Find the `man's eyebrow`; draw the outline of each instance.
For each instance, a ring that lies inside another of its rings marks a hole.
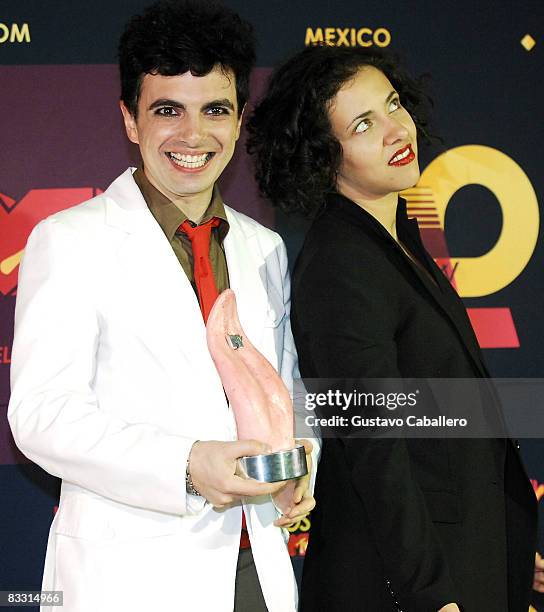
[[[347,129],[349,129],[352,124],[356,121],[360,119],[363,119],[372,114],[373,111],[366,111],[358,115],[348,124]],[[387,97],[384,104],[387,105],[388,102],[393,98],[399,94],[394,90],[392,90]]]
[[[234,111],[234,105],[229,99],[225,98],[223,99],[219,99],[211,101],[207,103],[202,107],[204,108],[209,108],[222,106]]]
[[[161,98],[156,100],[149,106],[148,110],[152,110],[159,107],[165,106],[169,106],[177,108],[184,108],[184,104],[178,101],[170,99]]]
[[[185,108],[185,106],[182,102],[171,99],[161,98],[156,100],[149,106],[148,110],[153,110],[153,109],[165,106],[170,106],[176,108]],[[225,107],[233,111],[234,111],[234,105],[229,99],[225,98],[223,99],[218,99],[207,102],[203,105],[202,109],[207,109],[220,106]]]

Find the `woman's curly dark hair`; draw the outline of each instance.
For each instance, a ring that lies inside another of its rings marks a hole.
[[[234,11],[212,0],[163,0],[150,5],[142,14],[131,17],[121,37],[118,51],[121,82],[121,98],[133,116],[137,117],[137,106],[144,74],[158,74],[172,77],[190,71],[194,76],[205,76],[218,64],[225,71],[229,69],[234,73],[239,114],[243,109],[249,95],[249,76],[255,60],[255,43],[252,25],[242,20]]]
[[[335,190],[337,173],[342,159],[342,147],[333,135],[328,113],[331,102],[343,85],[351,80],[362,66],[374,66],[384,73],[398,92],[402,103],[414,119],[419,135],[428,141],[426,114],[430,100],[423,92],[420,82],[409,78],[400,67],[396,57],[375,48],[354,48],[323,46],[309,47],[295,55],[273,72],[265,95],[254,111],[248,123],[249,137],[247,143],[248,152],[255,156],[256,178],[262,194],[285,212],[297,212],[312,217],[323,208],[326,194]]]

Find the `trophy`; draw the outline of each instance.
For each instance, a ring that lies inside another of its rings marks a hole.
[[[276,371],[263,355],[253,346],[243,331],[238,317],[235,294],[228,288],[216,300],[207,321],[207,344],[235,417],[239,440],[254,439],[267,443],[273,451],[262,455],[242,457],[238,460],[241,474],[262,482],[291,481],[308,473],[304,446],[294,444],[294,416],[292,400],[285,385]],[[294,482],[290,482],[278,495],[280,506],[288,506],[294,489]]]

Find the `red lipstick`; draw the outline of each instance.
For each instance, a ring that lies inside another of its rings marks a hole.
[[[415,158],[415,154],[412,148],[410,143],[408,145],[398,150],[392,157],[389,161],[387,165],[394,166],[403,166],[408,164],[412,162]]]

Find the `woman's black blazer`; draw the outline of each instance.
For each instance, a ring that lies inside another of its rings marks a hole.
[[[448,602],[458,602],[465,612],[528,612],[536,543],[536,499],[514,443],[507,439],[354,439],[324,438],[315,491],[316,504],[304,567],[301,597],[301,612],[388,612],[393,611],[434,612]],[[331,194],[324,212],[313,222],[295,266],[293,278],[292,326],[299,356],[301,375],[305,378],[487,378],[488,374],[463,303],[422,245],[416,220],[407,219],[405,202],[400,198],[397,213],[398,238],[418,262],[417,266],[373,217],[342,195]]]

